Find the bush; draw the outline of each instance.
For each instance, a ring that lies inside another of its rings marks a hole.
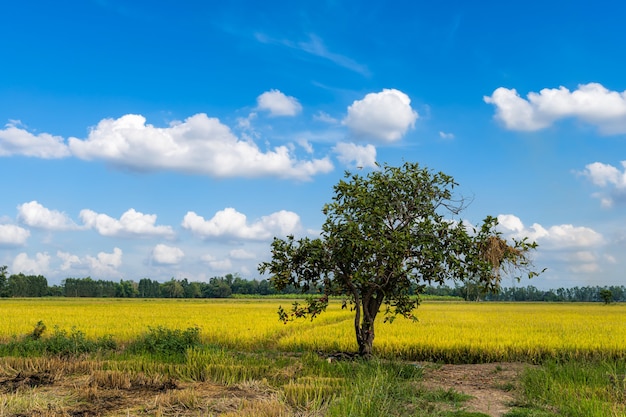
[[[149,327],[148,332],[129,345],[128,349],[130,353],[140,354],[144,353],[154,355],[165,358],[180,358],[185,356],[187,349],[201,346],[200,333],[199,327],[190,327],[185,330],[175,329],[168,329],[159,325],[158,327]]]
[[[32,332],[20,339],[16,338],[8,343],[0,347],[0,353],[22,356],[48,355],[71,356],[86,353],[91,353],[108,350],[114,350],[118,347],[111,335],[92,340],[88,339],[83,332],[73,327],[69,335],[66,330],[55,327],[53,333],[48,337],[44,337],[46,327],[43,321],[39,321],[35,326]]]

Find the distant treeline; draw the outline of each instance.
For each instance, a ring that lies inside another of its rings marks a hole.
[[[132,280],[122,280],[118,282],[106,280],[95,280],[89,277],[81,278],[67,278],[59,285],[49,286],[46,278],[41,275],[26,275],[22,273],[7,276],[7,266],[0,266],[0,297],[36,297],[55,296],[78,297],[161,298],[225,298],[235,295],[261,295],[296,294],[300,291],[292,287],[278,292],[268,280],[247,280],[235,274],[227,274],[222,277],[213,277],[207,282],[191,282],[186,279],[178,280],[173,278],[163,283],[145,277],[136,282]],[[484,294],[477,286],[468,284],[452,287],[447,286],[425,287],[422,294],[453,297],[458,297],[468,300],[501,301],[554,301],[577,302],[604,302],[600,292],[610,290],[614,302],[626,302],[626,286],[614,286],[604,287],[594,286],[566,288],[544,291],[532,286],[522,287],[502,288],[500,292],[495,294]]]
[[[131,298],[227,298],[234,294],[253,295],[264,295],[296,293],[295,289],[288,290],[278,293],[267,280],[246,280],[236,275],[228,274],[223,277],[215,277],[206,282],[191,282],[186,279],[179,280],[173,279],[162,283],[145,277],[137,282],[130,280],[122,280],[118,282],[106,280],[95,280],[89,277],[83,278],[68,278],[62,281],[61,285],[48,286],[46,278],[40,275],[26,275],[19,273],[3,278],[0,274],[0,297],[41,297],[45,296]]]
[[[434,295],[460,297],[466,300],[471,301],[481,300],[484,301],[535,301],[558,302],[606,302],[601,293],[603,291],[610,291],[613,302],[626,302],[626,286],[592,286],[565,288],[561,288],[554,290],[541,290],[533,286],[519,287],[502,287],[498,293],[485,293],[476,285],[470,284],[453,287],[446,286],[426,287],[424,294]]]

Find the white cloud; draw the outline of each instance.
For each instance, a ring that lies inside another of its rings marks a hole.
[[[573,253],[573,257],[576,261],[583,262],[593,263],[597,261],[597,257],[593,252],[589,251],[578,251]]]
[[[451,133],[447,133],[442,131],[439,131],[439,135],[441,139],[449,140],[455,138],[455,135]]]
[[[221,271],[227,271],[232,270],[232,262],[228,259],[218,259],[208,254],[201,257],[202,261],[208,264],[212,270]]]
[[[122,274],[117,270],[122,264],[122,250],[116,247],[112,253],[100,252],[95,256],[87,255],[81,258],[77,255],[61,251],[57,251],[57,258],[61,260],[60,270],[69,273],[82,274],[100,279],[110,279],[114,277],[121,278]]]
[[[313,119],[324,123],[333,124],[338,124],[339,120],[331,116],[327,113],[322,111],[319,111],[318,113],[313,116]]]
[[[496,105],[496,116],[509,130],[534,131],[548,127],[558,120],[566,118],[577,118],[599,128],[601,132],[608,134],[626,133],[626,91],[622,92],[610,91],[598,83],[581,84],[573,92],[562,86],[557,89],[543,89],[538,93],[531,92],[527,95],[527,99],[520,97],[516,90],[502,87],[495,90],[491,96],[484,96],[484,102]]]
[[[257,113],[255,112],[251,112],[248,116],[244,118],[242,117],[237,118],[237,127],[243,130],[252,130],[252,123],[257,117]]]
[[[105,278],[109,279],[113,277],[121,277],[121,274],[117,270],[122,264],[122,257],[123,253],[121,249],[115,247],[112,253],[99,252],[96,257],[88,256],[85,257],[85,261],[89,268],[90,274],[97,278]]]
[[[256,255],[243,249],[234,249],[229,252],[229,256],[234,259],[242,260],[251,259],[255,259]]]
[[[369,76],[370,73],[367,67],[346,56],[329,51],[324,44],[321,38],[314,34],[309,34],[309,41],[295,42],[288,40],[279,40],[273,39],[262,33],[256,33],[255,36],[259,42],[267,44],[279,44],[291,48],[300,50],[310,54],[316,56],[329,60],[335,64],[342,67],[358,73],[364,76]]]
[[[296,141],[307,153],[312,154],[314,150],[313,147],[306,139],[302,138]]]
[[[359,73],[365,76],[369,76],[369,71],[367,67],[358,63],[352,59],[348,57],[328,51],[321,38],[314,34],[309,34],[309,42],[299,42],[297,45],[300,49],[308,53],[327,59],[340,66]]]
[[[182,227],[203,238],[218,238],[222,237],[255,240],[263,240],[271,238],[274,236],[285,236],[293,233],[301,228],[299,216],[295,213],[288,211],[282,210],[263,217],[259,220],[249,225],[246,215],[238,212],[233,208],[227,208],[216,213],[213,218],[206,220],[202,217],[191,211],[186,214],[182,223]]]
[[[17,155],[47,159],[62,158],[70,156],[70,152],[68,148],[65,144],[63,138],[45,133],[35,135],[22,128],[18,127],[19,122],[12,122],[5,125],[5,129],[0,129],[0,156],[6,156]]]
[[[26,253],[21,253],[17,255],[13,262],[12,269],[10,269],[16,273],[20,273],[38,275],[46,275],[49,271],[50,256],[46,252],[42,253],[37,253],[34,259],[29,258]]]
[[[269,111],[271,116],[294,116],[298,114],[302,111],[302,106],[295,97],[287,96],[279,90],[274,89],[263,93],[257,97],[257,108],[260,110]]]
[[[63,261],[62,265],[59,267],[63,271],[67,271],[77,267],[81,265],[82,263],[79,257],[75,255],[65,252],[57,251],[57,257]]]
[[[176,122],[165,128],[158,128],[146,123],[144,116],[128,114],[117,119],[105,119],[89,132],[88,139],[69,138],[69,146],[74,155],[85,160],[103,160],[116,166],[139,171],[167,170],[221,177],[244,177],[273,176],[283,178],[310,179],[314,174],[330,172],[333,168],[329,158],[306,160],[299,160],[292,157],[287,146],[279,146],[270,151],[263,152],[250,140],[239,140],[228,127],[215,118],[210,118],[204,114],[198,114],[188,118],[183,122]]]
[[[605,251],[607,243],[604,237],[599,233],[588,227],[574,226],[570,224],[555,225],[546,228],[536,223],[527,228],[517,216],[509,214],[498,216],[499,223],[498,230],[503,233],[503,237],[520,239],[526,237],[538,243],[537,259],[541,259],[541,267],[547,266],[549,274],[560,273],[557,271],[567,271],[566,274],[597,274],[607,264]]]
[[[55,210],[51,210],[45,207],[36,201],[33,201],[19,205],[18,207],[18,219],[23,223],[29,226],[49,230],[69,230],[76,229],[78,226],[64,213]]]
[[[413,128],[419,114],[410,107],[411,99],[404,93],[395,89],[385,89],[381,92],[368,94],[361,100],[356,100],[348,108],[348,113],[342,122],[358,137],[370,138],[390,142],[396,141],[403,137],[409,129]]]
[[[596,273],[601,271],[601,266],[597,263],[582,263],[580,264],[574,264],[569,266],[568,269],[571,272],[577,274],[589,274]]]
[[[521,219],[514,215],[506,214],[504,215],[500,215],[497,217],[500,228],[508,232],[512,232],[518,234],[524,231],[524,226]]]
[[[15,225],[7,224],[0,224],[0,246],[21,246],[25,245],[27,240],[30,235],[30,231],[21,227]]]
[[[174,265],[179,263],[185,257],[184,252],[180,248],[168,246],[163,244],[157,244],[152,251],[152,260],[158,264],[165,265]]]
[[[524,226],[518,216],[510,215],[499,215],[498,218],[500,230],[516,238],[520,238],[527,237],[531,240],[537,242],[541,248],[554,249],[571,249],[594,248],[604,244],[605,240],[601,234],[588,227],[577,227],[570,224],[557,225],[546,228],[536,223],[529,227]]]
[[[353,143],[346,143],[340,142],[332,149],[337,153],[337,157],[339,161],[346,165],[353,163],[353,166],[367,168],[376,168],[376,149],[373,145],[369,144],[365,146],[360,146]]]
[[[119,220],[113,218],[105,214],[100,214],[88,209],[81,210],[79,215],[86,227],[94,229],[100,234],[104,236],[137,237],[149,237],[158,236],[166,238],[175,236],[171,226],[155,226],[157,216],[153,214],[144,214],[131,208],[123,214]]]
[[[581,174],[589,178],[593,184],[599,187],[608,189],[608,194],[602,193],[595,194],[601,201],[602,206],[607,207],[612,207],[616,201],[626,201],[626,161],[621,161],[622,170],[609,164],[605,164],[598,162],[586,165],[585,169]]]

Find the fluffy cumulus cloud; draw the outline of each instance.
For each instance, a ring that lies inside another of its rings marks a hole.
[[[95,229],[98,233],[104,236],[117,237],[161,237],[170,238],[174,236],[174,232],[170,226],[155,225],[157,216],[153,214],[144,214],[131,208],[122,215],[119,220],[111,217],[105,214],[100,214],[88,209],[81,210],[79,215],[84,224],[88,228]]]
[[[122,258],[123,254],[122,250],[116,247],[114,248],[112,253],[99,252],[96,257],[90,256],[85,256],[85,261],[88,266],[91,275],[98,278],[113,277],[122,277],[118,269],[122,264]]]
[[[17,155],[49,159],[62,158],[70,156],[70,151],[64,142],[63,138],[45,133],[38,134],[34,134],[28,131],[18,122],[12,122],[6,125],[4,129],[0,129],[0,156],[8,156]]]
[[[348,108],[348,114],[342,121],[352,132],[356,137],[373,139],[388,142],[396,141],[402,138],[410,128],[413,128],[418,117],[418,113],[410,106],[411,100],[405,93],[395,89],[385,89],[381,92],[368,94],[361,100],[356,100]]]
[[[606,255],[602,255],[606,242],[602,235],[590,228],[570,225],[571,224],[556,225],[546,228],[536,223],[530,226],[525,226],[517,216],[509,214],[498,216],[499,224],[499,230],[506,236],[520,239],[526,237],[539,244],[539,249],[544,265],[548,264],[548,270],[561,269],[573,274],[587,274],[599,272],[603,265],[610,263]]]
[[[32,201],[27,203],[22,204],[17,207],[18,211],[18,219],[24,224],[31,227],[39,228],[49,230],[69,230],[76,229],[78,226],[64,213],[55,210],[51,210],[45,207],[36,201]]]
[[[499,226],[500,230],[513,237],[520,238],[526,237],[537,242],[542,248],[551,249],[573,249],[596,248],[605,243],[603,236],[599,233],[590,228],[586,227],[574,226],[570,224],[558,225],[551,226],[546,229],[541,225],[536,223],[529,227],[525,226],[519,218],[510,214],[498,216]]]
[[[157,244],[152,251],[152,261],[160,265],[174,265],[179,264],[184,257],[184,252],[180,248],[169,246],[162,244]]]
[[[376,168],[376,148],[370,144],[363,146],[357,145],[353,143],[346,143],[342,142],[333,147],[339,161],[346,165],[350,165],[354,167],[365,168]]]
[[[194,212],[188,212],[185,216],[182,223],[182,227],[203,238],[231,238],[251,240],[263,240],[272,238],[274,236],[283,236],[295,233],[301,228],[300,219],[297,214],[289,211],[282,210],[263,217],[255,222],[249,223],[245,214],[240,213],[233,208],[227,208],[216,213],[211,219],[207,220]]]
[[[608,134],[626,133],[626,91],[622,92],[611,91],[596,82],[578,86],[577,90],[571,91],[563,86],[556,89],[543,89],[538,93],[530,92],[526,99],[521,97],[515,89],[509,89],[502,87],[495,90],[491,96],[485,96],[484,101],[496,107],[496,119],[500,120],[509,130],[534,131],[548,127],[558,120],[568,118],[577,118],[599,128],[601,132]]]
[[[11,270],[20,273],[36,275],[46,275],[50,269],[50,265],[49,267],[51,257],[46,253],[36,253],[35,258],[31,258],[25,253],[20,253],[14,259]]]
[[[593,184],[603,189],[603,191],[594,195],[601,200],[602,207],[612,207],[616,202],[626,202],[626,161],[621,161],[622,169],[611,165],[598,162],[588,164],[582,174],[591,180]]]
[[[81,266],[83,263],[79,256],[66,252],[61,251],[57,251],[57,256],[62,262],[60,267],[61,271],[68,271]]]
[[[85,275],[101,279],[104,278],[108,279],[112,277],[120,277],[122,276],[118,269],[122,264],[123,251],[117,247],[110,253],[104,252],[100,252],[95,256],[88,255],[81,257],[77,255],[61,251],[57,251],[56,257],[61,261],[60,270],[66,273],[72,273]]]
[[[70,138],[68,143],[73,155],[85,160],[102,160],[116,166],[139,171],[167,170],[221,177],[246,177],[269,176],[284,178],[309,179],[314,175],[331,171],[333,167],[329,158],[305,160],[299,160],[293,156],[287,146],[279,146],[264,152],[251,140],[239,140],[228,127],[215,118],[210,118],[205,114],[198,114],[188,118],[184,121],[172,123],[168,127],[160,128],[147,124],[144,116],[128,114],[117,119],[105,119],[92,129],[85,140]]]
[[[0,246],[22,246],[26,244],[26,242],[30,235],[30,231],[21,227],[15,225],[9,224],[0,224]]]
[[[257,108],[263,111],[267,111],[273,116],[294,116],[298,114],[302,111],[302,107],[296,98],[286,95],[278,90],[270,90],[272,91],[265,92],[257,97]]]

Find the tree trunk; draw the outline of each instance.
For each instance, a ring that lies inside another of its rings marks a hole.
[[[374,323],[366,323],[364,322],[357,331],[357,339],[359,351],[359,356],[367,358],[372,355],[373,343],[375,334],[374,333]]]
[[[374,323],[383,299],[380,295],[372,297],[371,294],[365,296],[362,300],[363,317],[362,318],[358,308],[355,320],[355,326],[358,346],[359,348],[359,355],[366,358],[371,356],[373,351],[373,343],[375,335],[374,330]]]

